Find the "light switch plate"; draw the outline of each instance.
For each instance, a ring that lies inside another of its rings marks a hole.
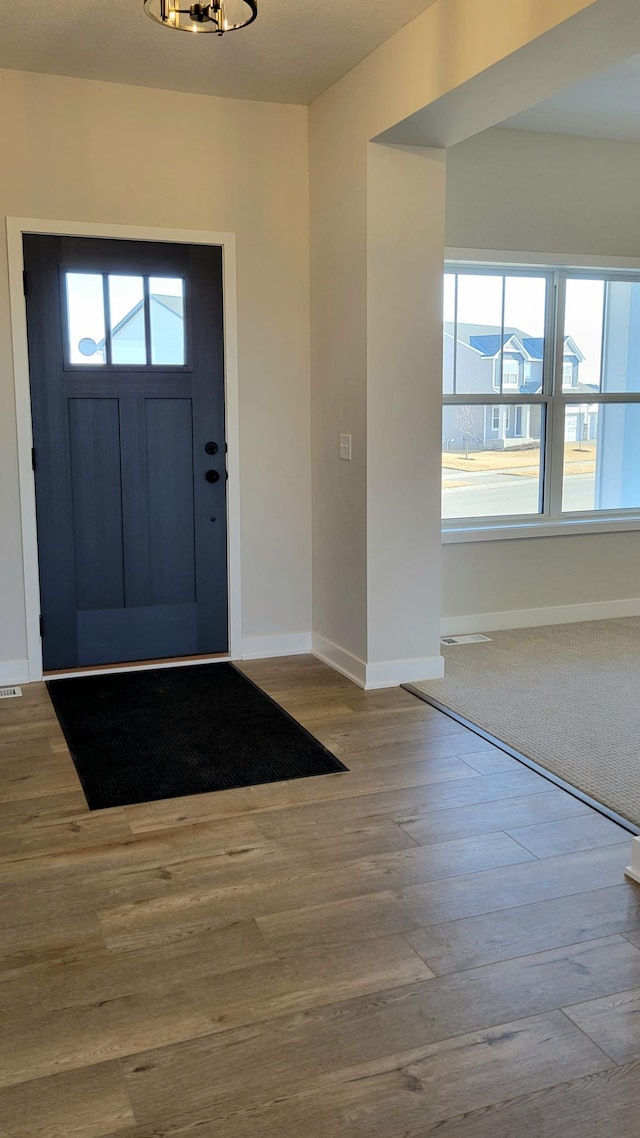
[[[340,434],[339,439],[339,456],[341,460],[351,461],[352,455],[352,438],[351,434]]]

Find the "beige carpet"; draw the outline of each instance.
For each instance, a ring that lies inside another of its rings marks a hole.
[[[492,642],[442,648],[446,661],[446,678],[406,685],[408,689],[428,695],[629,820],[640,826],[640,618],[623,618],[490,633]]]

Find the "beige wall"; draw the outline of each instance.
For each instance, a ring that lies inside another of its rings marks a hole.
[[[640,144],[494,128],[452,147],[447,154],[446,245],[482,249],[507,249],[541,253],[572,253],[586,255],[640,257],[640,227],[638,223],[638,203],[640,191]]]
[[[425,494],[424,488],[439,481],[441,428],[439,410],[441,394],[441,272],[444,237],[445,151],[436,149],[382,146],[371,142],[368,157],[367,372],[367,580],[368,661],[372,679],[383,662],[424,658],[425,646],[434,645],[431,654],[437,654],[440,626],[438,606],[423,604],[425,585],[439,595],[439,558],[431,557],[431,534],[440,527],[440,504],[437,495]]]
[[[452,618],[481,614],[508,613],[566,606],[621,601],[640,597],[640,542],[637,532],[564,537],[536,538],[527,541],[511,540],[445,546],[443,561],[443,616],[447,621],[446,631],[480,631],[493,627],[491,622],[467,628],[466,623],[457,628]],[[551,613],[549,618],[554,622],[561,615]],[[623,615],[612,606],[611,615]],[[587,618],[579,612],[580,619]]]
[[[640,230],[637,205],[640,198],[640,145],[495,128],[454,147],[447,154],[446,240],[448,247],[507,250],[548,254],[563,253],[602,257],[637,257],[640,268]],[[450,619],[460,616],[634,598],[640,598],[640,532],[448,545],[443,549],[443,617]]]
[[[242,537],[243,637],[301,632],[310,629],[310,430],[307,110],[301,107],[226,100],[49,76],[0,71],[0,99],[5,110],[0,123],[0,215],[235,232],[237,238]],[[0,661],[22,659],[26,655],[12,366],[11,362],[5,233],[0,231],[0,533]]]

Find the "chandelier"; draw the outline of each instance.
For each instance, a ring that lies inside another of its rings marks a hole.
[[[257,0],[213,0],[209,3],[189,3],[184,0],[144,0],[144,9],[153,20],[169,28],[186,31],[221,34],[250,25],[257,17]]]

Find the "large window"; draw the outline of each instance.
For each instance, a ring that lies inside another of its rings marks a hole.
[[[448,529],[534,524],[626,518],[640,509],[640,276],[451,266],[445,273],[443,400],[443,526]]]

